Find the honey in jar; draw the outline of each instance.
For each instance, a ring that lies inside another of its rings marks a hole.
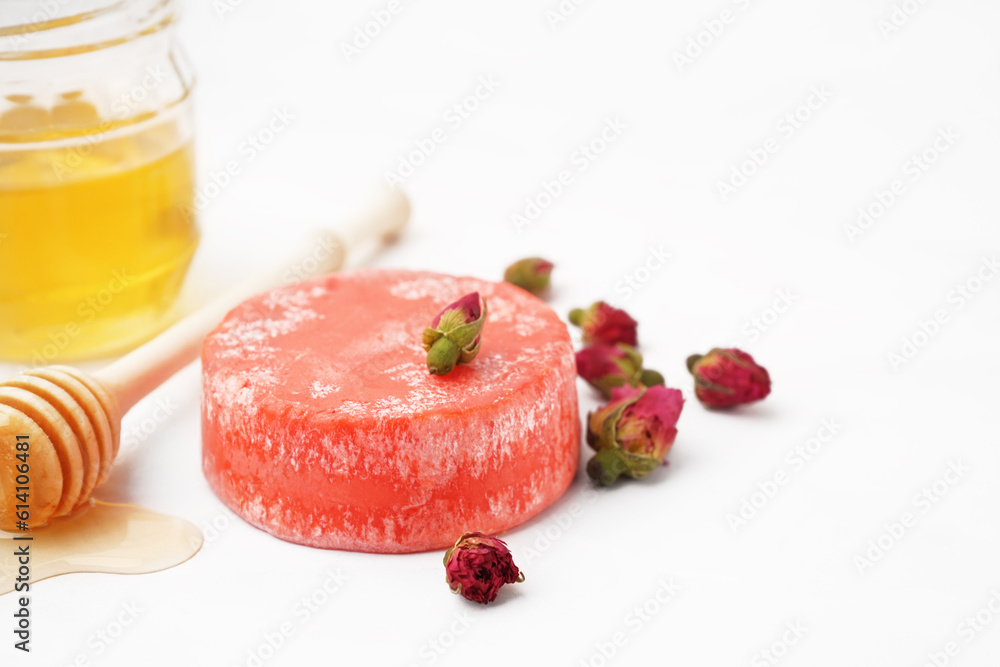
[[[162,3],[151,21],[147,1],[130,0],[109,9],[106,14],[48,27],[34,24],[28,42],[0,42],[0,297],[0,357],[39,364],[112,354],[133,346],[154,335],[165,324],[164,316],[178,292],[199,239],[193,213],[194,189],[190,100],[191,81],[172,42],[170,3]]]

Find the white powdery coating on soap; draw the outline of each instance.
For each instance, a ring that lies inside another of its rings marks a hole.
[[[544,474],[534,474],[528,481],[527,489],[531,492],[527,498],[523,497],[525,487],[519,488],[517,494],[513,493],[513,489],[509,489],[493,495],[489,499],[490,513],[496,515],[510,515],[523,512],[534,508],[540,503],[543,497],[543,492],[546,486]]]
[[[458,299],[463,294],[459,294],[459,281],[454,278],[428,277],[420,277],[415,279],[400,282],[389,287],[389,293],[395,297],[407,300],[418,300],[428,298],[438,300],[447,299],[451,302]]]
[[[340,387],[334,384],[326,384],[322,383],[318,380],[314,380],[310,386],[310,394],[313,399],[324,398],[334,391],[338,391]]]
[[[453,405],[458,398],[448,384],[429,374],[423,363],[405,362],[381,372],[409,388],[404,395],[381,398],[373,402],[367,402],[348,399],[337,405],[335,412],[357,417],[371,415],[380,418],[403,418],[429,413],[440,407]],[[521,376],[526,383],[532,379],[520,370],[538,354],[550,354],[561,345],[548,345],[543,348],[525,348],[517,357],[511,358],[481,353],[474,362],[482,378],[479,384],[464,387],[462,398],[474,398],[492,393],[494,382],[501,381],[508,383]]]
[[[276,337],[294,332],[305,322],[323,317],[310,307],[311,300],[325,294],[326,290],[321,287],[307,290],[303,289],[292,292],[274,291],[261,301],[259,307],[255,304],[244,304],[239,308],[255,310],[259,317],[251,320],[231,318],[226,319],[212,335],[221,349],[219,357],[274,358],[280,350],[267,344]]]
[[[217,422],[228,430],[239,426],[245,419],[255,417],[259,408],[258,393],[261,389],[275,385],[278,381],[278,371],[272,367],[256,366],[249,370],[234,372],[218,372],[205,377],[203,389],[205,393],[204,405],[206,417]],[[214,411],[216,404],[222,408],[217,415]]]
[[[353,416],[375,417],[374,424],[355,431],[353,438],[347,441],[325,438],[315,450],[323,452],[317,463],[331,480],[346,470],[362,478],[412,479],[434,479],[438,486],[456,478],[487,479],[495,472],[503,469],[524,445],[533,441],[555,417],[551,411],[564,391],[563,380],[569,370],[564,362],[562,372],[550,373],[530,386],[498,396],[492,404],[463,419],[447,420],[434,416],[412,421],[408,416],[413,412],[429,414],[440,402],[432,398],[437,391],[433,388],[410,394],[403,400],[393,397],[371,405],[353,404],[344,413]],[[413,488],[410,493],[425,500],[433,497],[435,488]],[[383,437],[405,421],[411,426],[405,436]],[[505,406],[509,399],[519,402],[516,411]],[[533,487],[530,498],[536,499],[540,491]],[[532,399],[526,402],[518,400],[526,394]],[[368,452],[381,452],[376,456],[367,456]]]
[[[489,319],[496,324],[503,323],[513,323],[515,332],[522,337],[531,337],[546,326],[546,320],[535,313],[527,310],[522,306],[502,297],[493,296],[488,302]]]
[[[311,371],[315,376],[309,392],[313,399],[329,399],[334,411],[357,417],[373,414],[380,417],[415,416],[455,402],[457,398],[447,385],[429,374],[422,354],[414,343],[414,326],[407,322],[397,322],[385,329],[352,339],[348,346],[341,349],[336,360],[329,363],[317,358]],[[481,376],[481,382],[466,388],[462,398],[473,397],[489,392],[496,381],[506,382],[521,374],[520,369],[532,356],[551,353],[551,347],[543,350],[530,346],[525,347],[514,357],[488,354],[489,327],[501,325],[513,326],[515,334],[529,339],[543,330],[550,323],[536,312],[521,307],[506,295],[496,294],[491,284],[478,285],[476,281],[449,279],[443,281],[423,278],[399,283],[406,286],[401,293],[411,296],[418,293],[425,299],[433,284],[439,288],[443,282],[451,283],[444,292],[452,299],[456,289],[478,289],[489,298],[489,315],[484,334],[486,341],[484,348],[474,362],[476,370]],[[401,386],[397,395],[370,401],[356,400],[352,389],[360,383],[385,378],[398,382]],[[413,346],[419,360],[402,362],[388,367],[379,362],[380,356]],[[344,364],[343,359],[355,360],[350,366]],[[266,344],[258,349],[267,351]]]
[[[237,466],[249,465],[251,471],[213,481],[230,489],[222,497],[246,519],[277,536],[316,546],[395,552],[434,547],[462,521],[503,529],[535,513],[554,499],[553,481],[565,489],[575,469],[576,457],[553,443],[579,440],[566,435],[579,430],[575,404],[575,365],[569,340],[532,341],[534,335],[551,331],[555,321],[542,302],[533,303],[511,289],[466,278],[423,276],[382,285],[397,299],[448,302],[477,289],[488,301],[487,342],[491,322],[526,340],[524,347],[506,347],[504,353],[490,352],[486,343],[473,365],[478,380],[458,390],[428,373],[418,341],[421,324],[401,318],[371,336],[355,339],[327,361],[315,359],[313,350],[289,350],[276,339],[298,329],[304,322],[324,318],[310,307],[314,300],[338,289],[334,280],[329,291],[317,285],[289,291],[279,290],[237,312],[210,337],[215,362],[205,381],[205,417],[221,443],[247,443],[249,458]],[[298,490],[257,486],[274,471],[278,477],[301,474],[328,480],[333,490],[343,483],[384,484],[406,502],[375,509],[333,496],[324,506],[304,507]],[[448,494],[453,485],[481,479],[483,486],[517,462],[534,461],[513,483],[489,489],[477,503]],[[298,396],[278,399],[272,387],[282,385],[305,354],[313,364]],[[398,383],[390,395],[360,401],[351,389],[369,378]],[[237,356],[251,361],[255,366],[239,372],[220,359]],[[413,360],[398,362],[398,350],[413,344],[413,331],[418,331]],[[213,456],[226,457],[226,447],[206,455],[206,472],[214,466]],[[550,359],[552,364],[539,374],[538,358]],[[268,315],[248,323],[239,320],[257,312]],[[470,410],[453,410],[469,399]],[[359,282],[381,278],[359,275]],[[343,427],[356,419],[355,429]]]

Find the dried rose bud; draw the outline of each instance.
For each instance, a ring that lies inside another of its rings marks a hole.
[[[504,275],[504,280],[536,295],[540,294],[548,288],[550,283],[550,276],[554,266],[551,262],[541,258],[535,257],[517,261],[507,268]]]
[[[598,452],[587,464],[587,473],[602,485],[609,486],[621,475],[636,479],[645,477],[662,464],[677,435],[676,425],[684,404],[681,391],[662,386],[644,387],[626,387],[615,388],[612,392],[612,400],[608,405],[593,412],[588,417],[587,443]]]
[[[622,343],[633,346],[637,346],[637,322],[624,311],[613,307],[604,302],[597,302],[586,309],[575,309],[568,314],[570,322],[582,328],[584,342],[611,345]]]
[[[576,363],[579,376],[601,392],[606,398],[610,398],[612,389],[626,385],[636,386],[640,385],[651,386],[664,384],[664,378],[660,373],[642,368],[642,357],[634,347],[620,343],[614,346],[595,344],[576,352]]]
[[[479,532],[466,532],[445,555],[446,580],[453,593],[460,594],[467,599],[484,604],[494,601],[500,588],[505,584],[519,583],[524,581],[524,575],[514,563],[511,553],[503,541]]]
[[[486,301],[476,292],[467,295],[448,306],[434,318],[431,326],[423,331],[423,347],[428,352],[427,365],[430,373],[436,375],[445,375],[451,372],[457,364],[469,364],[476,356],[480,348],[482,332],[487,314]]]
[[[756,363],[750,355],[736,348],[724,349],[714,348],[706,355],[693,355],[688,358],[687,365],[695,380],[695,393],[700,402],[707,407],[716,408],[724,408],[748,403],[763,399],[770,393],[771,383],[767,370]]]

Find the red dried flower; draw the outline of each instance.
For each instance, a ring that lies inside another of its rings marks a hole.
[[[767,370],[755,362],[752,356],[736,348],[724,349],[714,348],[706,355],[693,355],[687,359],[688,368],[695,379],[695,393],[700,402],[710,408],[726,408],[761,400],[769,394],[771,389],[771,381]]]
[[[637,346],[637,322],[624,311],[613,307],[602,301],[595,303],[587,309],[574,309],[569,315],[570,322],[582,328],[584,342],[608,345],[623,343],[635,347]]]
[[[664,383],[664,378],[659,372],[642,369],[642,356],[631,346],[621,343],[614,346],[595,344],[576,352],[576,363],[579,376],[601,392],[606,398],[610,398],[612,389],[626,385],[637,386],[641,384],[647,386],[660,385]]]
[[[479,532],[467,532],[460,537],[453,547],[446,552],[444,559],[446,571],[446,580],[453,593],[460,594],[467,599],[484,604],[494,601],[500,588],[505,584],[524,582],[524,576],[514,563],[511,553],[503,541]]]
[[[445,307],[433,320],[431,327],[425,329],[423,333],[423,347],[428,352],[427,365],[430,373],[436,375],[445,375],[451,372],[456,364],[466,364],[471,362],[479,352],[481,341],[481,335],[487,315],[486,301],[480,297],[479,292],[474,292]]]
[[[605,486],[613,484],[621,474],[637,479],[645,477],[663,463],[676,438],[677,432],[676,425],[682,410],[684,401],[680,391],[662,386],[644,387],[626,386],[612,389],[612,402],[588,415],[587,443],[598,452],[588,463],[587,472],[594,479]]]

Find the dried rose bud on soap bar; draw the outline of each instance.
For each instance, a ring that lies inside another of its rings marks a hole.
[[[203,350],[203,470],[214,492],[246,521],[285,540],[320,547],[375,552],[407,552],[448,548],[470,525],[493,535],[519,524],[547,507],[565,491],[576,473],[580,442],[574,353],[567,328],[545,303],[513,285],[404,270],[364,270],[331,275],[261,294],[234,309],[206,340]],[[447,375],[430,375],[421,336],[431,321],[459,296],[477,292],[489,303],[485,333],[474,362],[457,366]]]

